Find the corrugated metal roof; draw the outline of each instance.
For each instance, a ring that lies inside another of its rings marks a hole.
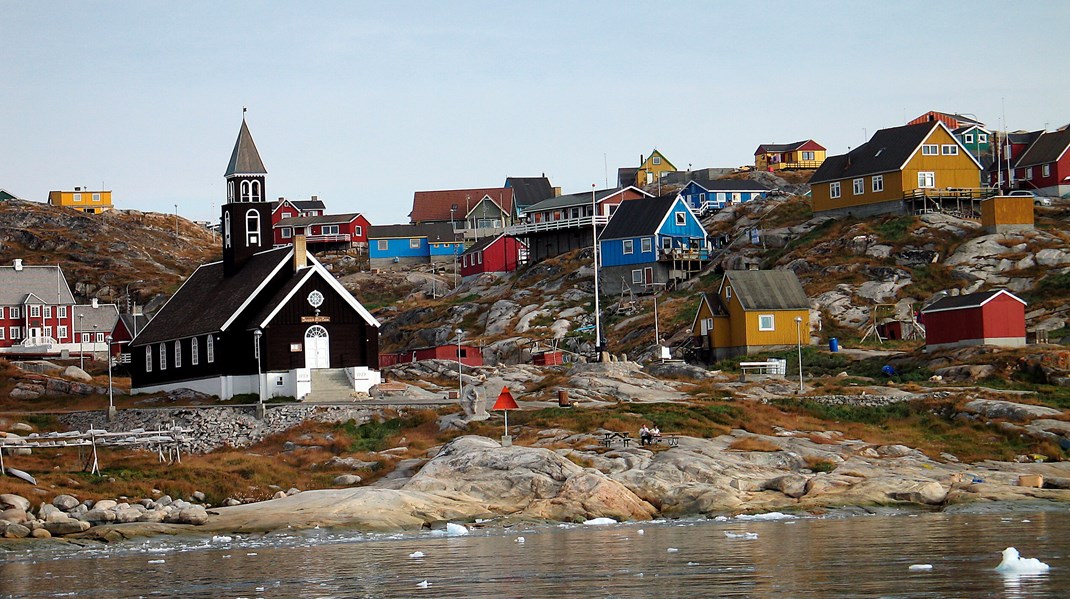
[[[740,270],[726,271],[722,286],[727,282],[745,310],[808,310],[810,306],[807,296],[795,273],[790,270],[766,270],[762,271]]]
[[[414,193],[413,207],[410,216],[411,223],[463,221],[470,210],[478,205],[485,197],[489,197],[507,214],[512,213],[514,192],[512,188],[486,188],[428,191],[418,191]],[[451,209],[455,207],[451,216]]]
[[[921,311],[923,314],[927,313],[950,310],[975,308],[983,305],[998,295],[1005,294],[1011,297],[1025,305],[1027,303],[1004,289],[997,289],[988,291],[954,296],[947,296],[936,301],[924,307]]]
[[[1015,167],[1023,167],[1036,166],[1056,162],[1070,146],[1070,129],[1066,130],[1042,134],[1034,141],[1016,162]]]
[[[342,224],[349,223],[361,216],[361,213],[347,213],[347,214],[293,217],[282,219],[274,226],[275,228],[284,227],[306,226],[317,224]]]
[[[654,234],[667,213],[677,202],[679,194],[675,194],[623,202],[619,205],[603,231],[599,235],[599,240],[622,239]]]
[[[812,184],[895,171],[899,169],[930,134],[936,128],[940,126],[940,121],[934,121],[879,130],[865,143],[845,154],[828,157],[811,177],[809,183]]]
[[[433,242],[447,242],[458,241],[463,238],[454,231],[450,223],[426,223],[422,224],[402,224],[369,226],[368,240],[394,238],[415,238],[424,237]]]

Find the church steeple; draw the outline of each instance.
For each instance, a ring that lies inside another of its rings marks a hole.
[[[245,120],[243,108],[243,119],[225,175],[227,190],[227,200],[222,208],[223,256],[225,276],[230,276],[237,272],[249,257],[272,246],[271,205],[266,199],[266,171]]]

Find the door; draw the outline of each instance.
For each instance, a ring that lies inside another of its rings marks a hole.
[[[330,368],[329,351],[329,337],[327,331],[323,326],[315,325],[306,330],[304,344],[304,348],[306,359],[305,367],[312,369],[323,369]]]

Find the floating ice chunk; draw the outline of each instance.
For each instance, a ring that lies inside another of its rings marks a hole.
[[[520,536],[515,539],[516,544],[517,543],[523,543],[525,542],[525,538],[522,536]]]
[[[451,523],[447,523],[446,530],[446,536],[463,536],[469,534],[469,530],[465,526],[458,524]]]
[[[1014,574],[1033,573],[1045,572],[1049,570],[1049,565],[1042,562],[1036,558],[1021,558],[1019,553],[1015,547],[1009,547],[1002,551],[1002,561],[996,568],[997,571]]]
[[[421,551],[416,551],[408,555],[411,558],[421,558],[425,556],[425,554]]]
[[[223,535],[216,535],[211,538],[211,543],[229,543],[233,540],[231,536]]]
[[[668,549],[667,547],[667,552],[672,553],[678,552],[679,550],[678,548],[670,547]]]
[[[913,564],[908,567],[908,571],[925,571],[932,570],[934,567],[930,564]]]
[[[605,525],[616,524],[617,522],[614,518],[600,517],[602,518],[597,518],[586,520],[583,524],[592,526]]]
[[[695,566],[700,565],[696,562],[688,562],[687,565],[690,566]]]
[[[728,517],[721,515],[714,517],[714,521],[721,522],[728,521],[729,519]]]
[[[426,580],[424,580],[416,585],[418,586],[416,587],[423,588],[427,588],[432,585]]]
[[[638,535],[644,535],[645,533],[644,529],[638,529],[637,532]]]
[[[790,515],[779,512],[771,512],[767,513],[749,515],[747,514],[743,514],[736,516],[736,520],[753,521],[793,519],[795,516]]]
[[[161,564],[165,563],[165,560],[161,559],[158,559],[154,560],[150,560],[146,563],[153,564]]]
[[[759,537],[758,533],[748,532],[736,533],[725,531],[725,537],[733,539],[746,539],[751,540],[756,539]]]

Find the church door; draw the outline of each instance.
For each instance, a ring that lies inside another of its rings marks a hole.
[[[323,369],[330,368],[329,351],[329,338],[327,330],[324,327],[317,325],[308,328],[305,334],[304,347],[306,362],[305,367],[312,369]]]

